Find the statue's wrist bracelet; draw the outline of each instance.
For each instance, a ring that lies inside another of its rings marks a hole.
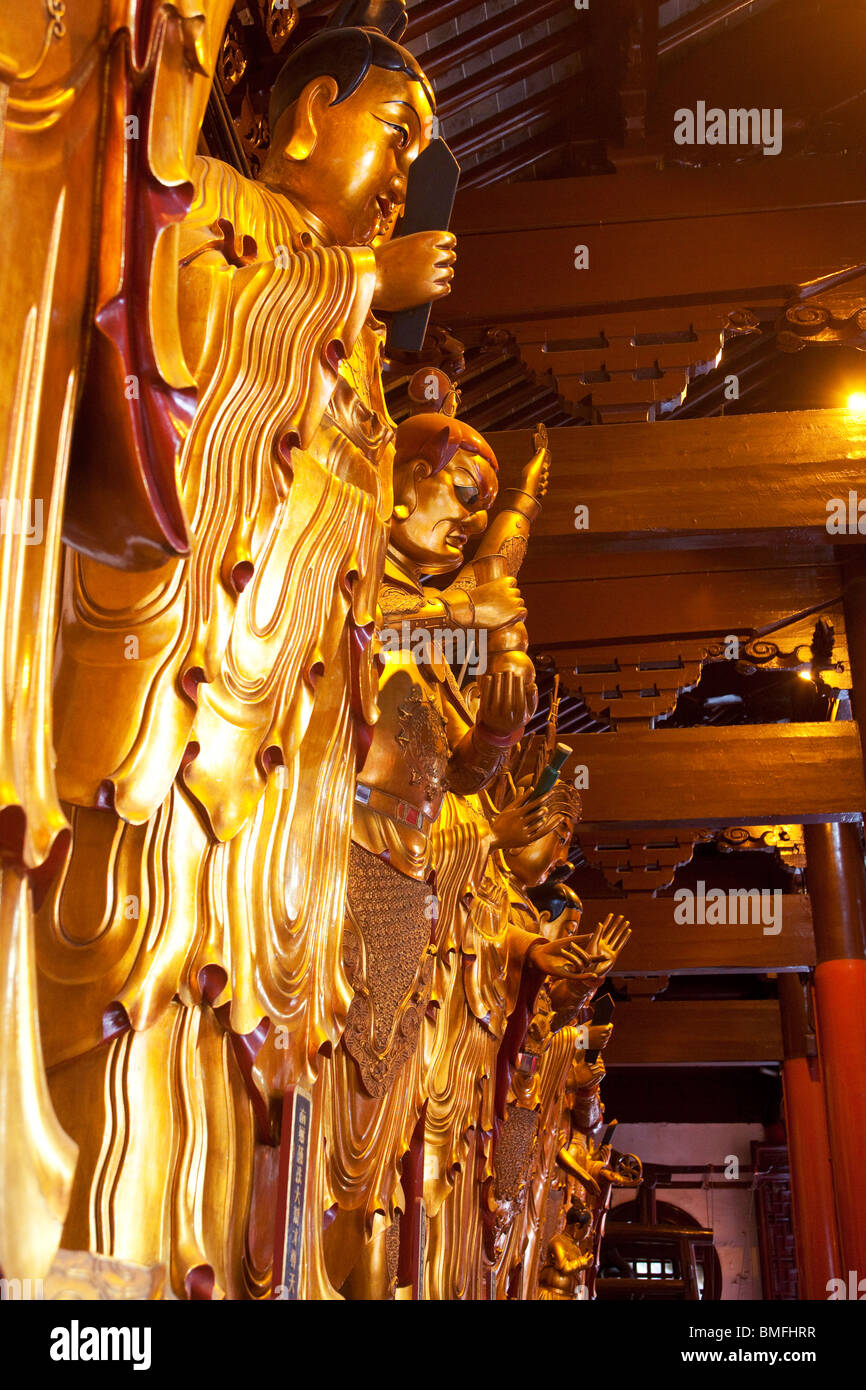
[[[503,491],[500,498],[500,505],[503,510],[509,510],[518,513],[531,522],[535,521],[540,514],[542,509],[540,501],[531,494],[522,489],[509,488]]]
[[[455,595],[459,593],[462,597],[453,600],[442,597],[441,601],[449,618],[454,625],[465,629],[471,627],[475,620],[475,605],[469,593],[464,590],[454,590]]]
[[[486,742],[497,748],[507,749],[519,742],[525,730],[521,727],[507,735],[496,734],[489,730],[482,722],[476,725],[476,733]]]

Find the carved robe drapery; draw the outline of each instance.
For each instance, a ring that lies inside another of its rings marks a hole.
[[[540,1059],[539,1072],[539,1138],[532,1164],[525,1207],[520,1219],[520,1244],[522,1255],[521,1297],[528,1300],[536,1297],[538,1275],[550,1241],[564,1226],[566,1206],[566,1182],[556,1163],[557,1154],[570,1135],[570,1117],[564,1108],[566,1081],[576,1056],[582,1055],[581,1040],[583,1035],[577,1026],[569,1025],[550,1033]]]
[[[218,1287],[238,1284],[236,1230],[228,1250],[206,1249],[204,1205],[219,1193],[176,1192],[191,1146],[223,1143],[236,1113],[238,1164],[245,1170],[249,1125],[246,1097],[226,1098],[236,1083],[227,1049],[220,1068],[198,1062],[194,1039],[218,1015],[236,1034],[249,1034],[267,1017],[284,1044],[257,1074],[265,1090],[314,1078],[320,1046],[337,1041],[352,996],[342,963],[342,920],[359,730],[376,719],[369,648],[391,504],[391,425],[384,406],[379,369],[381,330],[369,313],[376,276],[370,248],[332,246],[322,227],[283,196],[251,183],[217,160],[195,162],[196,198],[180,234],[179,301],[185,354],[195,371],[200,401],[179,464],[179,490],[192,538],[191,555],[145,573],[123,574],[89,558],[70,554],[66,568],[56,687],[58,783],[73,824],[72,858],[40,915],[38,937],[45,1047],[55,1099],[65,1123],[106,1134],[91,1171],[78,1179],[68,1233],[143,1264],[174,1255],[176,1288],[197,1263],[215,1269]],[[117,1089],[108,1103],[94,1071],[138,1064],[156,1093],[151,1142],[162,1145],[170,1175],[153,1197],[153,1218],[133,1225],[123,1188],[145,1160],[128,1146],[109,1184],[103,1171],[119,1124],[134,1130],[133,1087]],[[200,1023],[174,1018],[176,1011],[202,1008]],[[208,1167],[203,1161],[186,1175],[194,1189]],[[72,1103],[85,1071],[87,1102]]]
[[[4,614],[0,631],[0,847],[0,992],[3,1002],[0,1041],[0,1155],[4,1176],[0,1213],[0,1263],[7,1277],[40,1277],[49,1270],[68,1206],[76,1149],[52,1115],[42,1062],[38,1026],[31,887],[50,879],[62,857],[67,828],[55,785],[52,739],[52,663],[62,549],[61,528],[68,526],[73,489],[66,491],[74,424],[88,361],[95,358],[91,318],[107,310],[106,335],[114,337],[123,410],[140,421],[155,391],[166,410],[161,437],[163,452],[172,460],[193,384],[172,344],[172,325],[160,317],[161,291],[152,293],[155,265],[185,207],[188,173],[231,0],[120,1],[84,0],[71,7],[51,3],[7,5],[0,17],[0,221],[10,253],[4,260],[0,363],[5,379],[0,408],[0,491],[5,509],[0,544]],[[140,375],[140,398],[122,400],[130,349]],[[175,516],[158,530],[165,554],[184,547],[183,525],[168,539]],[[132,335],[126,334],[130,284],[139,291]],[[138,511],[154,521],[151,496]],[[126,139],[130,117],[142,139]]]
[[[434,852],[441,903],[434,995],[437,1007],[425,1023],[426,1114],[425,1133],[425,1203],[429,1220],[427,1294],[430,1299],[476,1299],[484,1297],[482,1207],[494,1178],[493,1149],[499,1055],[507,1023],[517,1003],[526,953],[538,938],[532,909],[511,879],[501,853],[490,853],[492,805],[484,795],[447,798],[434,833]],[[485,851],[469,866],[460,848],[471,838]]]

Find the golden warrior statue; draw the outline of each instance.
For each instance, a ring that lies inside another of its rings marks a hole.
[[[357,787],[344,954],[355,994],[343,1040],[321,1072],[314,1099],[319,1115],[319,1161],[326,1164],[328,1199],[336,1212],[324,1238],[331,1284],[354,1297],[388,1297],[387,1232],[404,1200],[399,1188],[399,1163],[408,1149],[424,1101],[425,1077],[419,1034],[430,999],[437,932],[431,838],[446,792],[477,793],[495,777],[533,710],[536,696],[531,664],[482,673],[477,711],[471,711],[434,637],[446,626],[466,628],[482,614],[501,628],[523,614],[515,584],[509,577],[478,587],[474,597],[436,598],[425,590],[422,579],[460,567],[465,543],[483,531],[497,490],[497,460],[484,440],[467,426],[443,415],[416,415],[398,429],[394,469],[395,506],[381,597],[383,662],[379,718]],[[482,870],[490,846],[486,828],[460,845],[462,871],[469,880]],[[420,654],[388,639],[411,612],[416,635],[426,620],[427,648]]]
[[[552,945],[536,931],[531,911],[512,910],[500,855],[554,831],[554,858],[562,850],[561,823],[576,799],[562,786],[534,802],[525,787],[516,805],[499,812],[464,774],[448,776],[440,811],[429,827],[429,855],[438,894],[429,1006],[422,1019],[419,1092],[425,1103],[423,1193],[429,1225],[426,1297],[480,1296],[483,1285],[480,1199],[485,1176],[475,1159],[489,1163],[499,1045],[527,966],[539,982],[545,971],[568,976],[575,969],[576,955],[567,939]],[[457,735],[474,718],[477,736],[486,732],[483,705],[488,681],[505,675],[534,689],[534,670],[525,655],[525,630],[514,578],[546,483],[549,456],[543,430],[519,488],[507,491],[488,526],[482,506],[493,496],[478,498],[478,478],[471,467],[473,451],[495,463],[482,439],[456,422],[433,415],[413,418],[398,429],[395,469],[395,517],[381,601],[384,610],[383,647],[398,638],[398,655],[408,647],[421,670],[437,670],[449,703],[458,712]],[[458,568],[465,544],[481,532],[475,555],[443,591],[424,581]],[[431,467],[431,451],[445,448],[449,439],[462,442],[452,469]],[[473,666],[481,679],[459,692],[445,655],[457,665]],[[403,705],[400,718],[409,717],[412,705]],[[490,783],[490,770],[474,784]],[[393,652],[387,669],[393,686]],[[505,765],[504,753],[489,764]],[[407,746],[406,759],[419,752]]]

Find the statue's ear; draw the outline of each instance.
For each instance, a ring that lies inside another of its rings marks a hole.
[[[320,76],[305,86],[293,107],[291,115],[291,125],[285,150],[285,157],[294,162],[300,162],[309,158],[316,146],[321,118],[326,108],[331,105],[338,93],[337,83],[331,76]]]
[[[480,687],[477,681],[473,681],[461,689],[461,695],[471,714],[474,716],[477,712],[478,707],[480,703]]]
[[[413,514],[417,505],[417,486],[419,481],[430,473],[429,464],[423,459],[418,459],[411,465],[411,472],[408,466],[401,468],[400,472],[403,477],[402,485],[398,484],[395,475],[395,501],[394,514],[398,520],[405,520]]]

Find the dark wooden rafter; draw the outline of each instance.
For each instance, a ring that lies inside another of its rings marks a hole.
[[[574,87],[573,79],[566,78],[537,94],[479,123],[474,123],[458,134],[449,138],[449,145],[458,159],[472,155],[492,144],[526,128],[534,122],[561,111]],[[461,179],[461,187],[474,186],[473,177],[475,170],[469,170]],[[497,156],[494,162],[498,162],[501,157]]]
[[[543,71],[566,56],[576,53],[587,45],[587,37],[579,24],[574,24],[540,40],[524,49],[520,49],[495,65],[487,72],[460,79],[451,85],[440,85],[438,95],[438,114],[443,120],[501,91],[509,86]]]
[[[425,71],[443,95],[447,94],[448,77],[459,65],[489,53],[493,48],[519,37],[532,27],[562,14],[565,7],[563,0],[543,0],[543,2],[527,6],[522,4],[473,26],[424,53],[423,64]]]
[[[866,807],[860,738],[857,725],[851,722],[631,731],[567,738],[574,752],[564,775],[570,778],[576,766],[587,768],[587,787],[581,791],[586,826],[653,828],[701,826],[722,829],[734,823],[753,820],[765,825],[857,819]]]
[[[520,173],[533,166],[541,159],[564,149],[570,144],[570,138],[567,128],[558,124],[554,127],[548,126],[520,144],[510,146],[505,150],[469,170],[461,181],[464,188],[484,188]]]
[[[444,25],[461,18],[467,13],[480,8],[480,0],[443,0],[440,4],[435,0],[423,0],[411,5],[409,12],[409,23],[403,41],[410,45],[425,34]]]
[[[628,549],[681,545],[684,550],[705,539],[717,544],[793,540],[827,546],[828,501],[861,487],[866,456],[866,420],[839,409],[677,422],[676,428],[647,431],[643,425],[606,426],[589,432],[566,430],[551,435],[551,446],[557,465],[551,472],[549,491],[532,539],[562,538],[565,553],[602,553],[618,542]],[[533,450],[529,432],[509,431],[492,436],[505,486],[517,485],[520,469]],[[575,505],[589,507],[589,526],[583,529],[575,527]],[[862,537],[855,532],[831,537],[835,543],[862,544]]]
[[[540,421],[556,429],[589,422],[592,413],[566,403],[557,392],[555,383],[551,377],[533,372],[522,360],[519,352],[508,335],[493,334],[488,341],[466,352],[462,367],[451,367],[425,352],[423,362],[446,368],[461,393],[460,416],[468,423],[481,430],[532,427]],[[407,389],[411,374],[420,364],[414,362],[408,370],[398,361],[388,361],[385,367],[386,398],[392,417],[399,422],[412,412]]]
[[[781,894],[781,932],[766,935],[761,922],[754,922],[755,908],[746,902],[739,920],[718,925],[703,923],[684,925],[673,917],[678,902],[671,896],[651,898],[631,896],[620,899],[584,900],[584,920],[594,924],[613,910],[633,921],[633,934],[617,959],[614,977],[653,977],[664,975],[754,974],[803,971],[815,966],[815,951],[810,900],[804,893]]]
[[[778,0],[709,0],[705,4],[674,19],[659,35],[658,54],[660,59],[669,59],[686,49],[708,41],[714,32],[723,28],[727,29],[738,23],[745,23],[760,10],[765,10],[778,3]]]
[[[605,1064],[613,1066],[732,1065],[759,1065],[780,1061],[783,1055],[778,1003],[774,1000],[707,1000],[696,1001],[658,1002],[635,1001],[618,1006],[612,1039],[605,1052]]]

